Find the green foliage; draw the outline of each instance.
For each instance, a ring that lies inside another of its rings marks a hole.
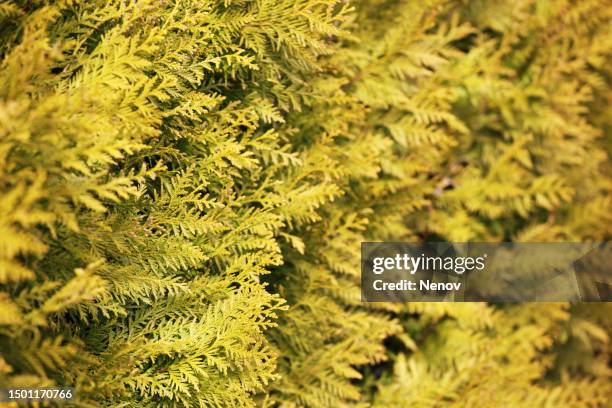
[[[361,304],[359,274],[360,242],[369,240],[532,241],[608,240],[612,232],[610,92],[612,39],[610,7],[599,1],[535,0],[513,1],[371,0],[352,3],[337,0],[99,1],[1,1],[0,6],[0,387],[75,386],[77,406],[277,406],[281,407],[406,406],[605,406],[610,391],[609,370],[611,315],[608,305]]]

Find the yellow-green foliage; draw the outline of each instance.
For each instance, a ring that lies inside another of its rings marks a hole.
[[[368,240],[535,241],[607,240],[612,232],[612,200],[610,110],[611,6],[601,1],[534,0],[462,1],[211,0],[0,1],[0,387],[74,386],[77,391],[76,406],[444,407],[449,406],[604,407],[611,392],[609,366],[612,311],[608,305],[528,304],[361,304],[358,287],[360,242]]]

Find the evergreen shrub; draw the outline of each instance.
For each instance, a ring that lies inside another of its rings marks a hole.
[[[452,303],[362,304],[358,285],[360,242],[368,240],[424,241],[605,241],[612,233],[611,123],[612,9],[607,1],[533,0],[208,0],[2,0],[0,8],[0,387],[75,387],[74,406],[173,407],[605,407],[612,392],[609,363],[612,310],[609,304],[520,304]]]

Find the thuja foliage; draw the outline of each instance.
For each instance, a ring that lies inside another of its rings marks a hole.
[[[609,371],[611,311],[609,305],[529,304],[361,304],[358,287],[360,242],[367,240],[594,241],[609,239],[612,229],[610,102],[611,7],[603,1],[532,0],[462,1],[372,0],[76,1],[0,1],[0,387],[73,386],[78,406],[241,406],[289,407],[604,406],[612,390]]]

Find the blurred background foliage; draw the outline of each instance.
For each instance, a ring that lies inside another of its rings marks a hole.
[[[609,304],[361,303],[359,285],[360,242],[370,240],[423,241],[607,241],[612,233],[611,102],[612,7],[608,1],[528,0],[339,1],[335,0],[138,0],[86,1],[0,1],[0,387],[75,386],[77,406],[456,407],[606,407],[612,392],[609,363],[612,310]]]

